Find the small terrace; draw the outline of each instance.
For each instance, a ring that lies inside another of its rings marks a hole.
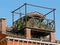
[[[31,29],[31,39],[34,40],[40,40],[45,41],[50,41],[49,38],[46,37],[52,32],[55,32],[55,9],[51,8],[49,8],[41,6],[34,5],[25,3],[23,5],[13,11],[12,12],[12,30],[9,31],[10,35],[13,36],[14,37],[27,38],[26,35],[26,29],[25,31],[26,28]],[[45,10],[44,11],[44,9],[45,9]],[[13,35],[11,35],[11,34],[12,34]],[[42,40],[42,39],[43,39],[44,40]],[[49,40],[47,40],[47,39],[48,39]]]
[[[36,30],[31,30],[31,39],[29,40],[35,40],[39,41],[50,42],[49,37],[49,33],[42,32],[34,31]],[[23,39],[27,39],[26,34],[26,30],[20,30],[14,31],[16,30],[10,30],[12,31],[7,31],[6,35],[10,37],[14,37]],[[47,38],[47,36],[48,36],[48,37]]]
[[[51,8],[44,7],[30,4],[24,3],[23,5],[13,11],[12,12],[12,22],[13,30],[19,30],[23,29],[27,27],[28,28],[35,29],[42,30],[50,32],[55,32],[55,9]],[[32,10],[31,11],[31,9],[32,9]],[[44,9],[45,9],[45,10],[44,11]],[[43,11],[42,12],[42,10],[43,10]],[[48,12],[48,13],[47,14],[47,12]]]

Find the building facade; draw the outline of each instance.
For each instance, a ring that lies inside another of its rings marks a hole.
[[[27,9],[26,11],[27,8],[26,7],[27,5],[31,6],[45,8],[46,9],[50,9],[52,8],[49,8],[38,6],[25,3],[23,3],[25,4],[13,11],[12,12],[13,16],[12,14],[12,22],[13,22],[12,26],[8,29],[6,29],[6,26],[5,21],[7,21],[3,18],[0,19],[0,30],[1,34],[7,35],[5,36],[1,35],[0,38],[1,36],[3,41],[0,40],[0,45],[60,45],[56,40],[55,37],[54,32],[55,34],[55,9],[52,9],[52,11],[51,11],[44,15],[45,14],[41,14],[41,13],[36,11],[32,12],[32,11],[28,13],[26,13]],[[25,6],[25,12],[23,14],[19,12],[15,12],[18,10],[22,7]],[[54,18],[53,19],[49,19],[45,17],[50,13],[53,12],[54,16],[53,14]],[[20,17],[16,20],[14,20],[14,14],[19,14]],[[3,40],[4,39],[6,40]]]

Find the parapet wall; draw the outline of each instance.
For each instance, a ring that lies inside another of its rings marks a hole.
[[[58,43],[46,42],[34,40],[23,39],[19,38],[7,37],[6,36],[7,40],[7,45],[58,45]]]

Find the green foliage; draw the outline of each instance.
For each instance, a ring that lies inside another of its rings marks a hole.
[[[37,26],[37,21],[34,21],[33,24],[35,26]]]
[[[33,26],[33,27],[37,26],[37,22],[33,20],[30,20],[27,22],[29,26]]]
[[[23,20],[19,20],[15,23],[14,27],[18,30],[19,30],[23,27],[25,26],[25,21]]]
[[[40,39],[40,41],[44,41],[46,37],[45,36],[41,36]]]
[[[49,26],[43,22],[41,22],[41,26],[40,24],[41,28],[47,28]]]

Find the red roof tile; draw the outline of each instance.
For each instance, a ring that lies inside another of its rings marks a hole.
[[[0,41],[3,37],[4,38],[7,36],[4,34],[0,34]]]

